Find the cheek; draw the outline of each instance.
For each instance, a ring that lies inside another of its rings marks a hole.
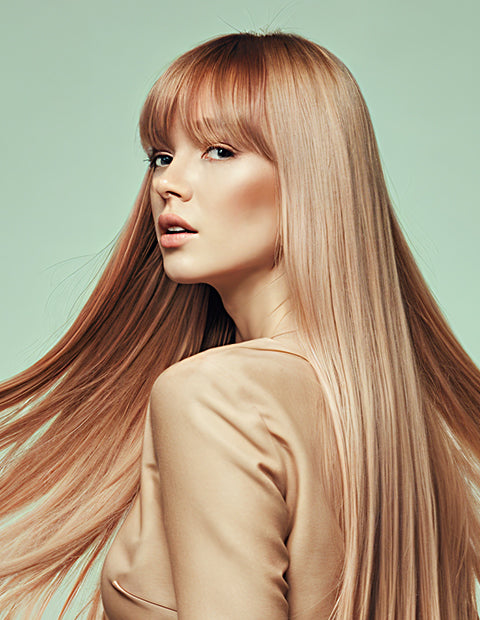
[[[150,207],[152,219],[157,239],[160,244],[160,231],[158,225],[158,219],[164,208],[164,203],[163,199],[159,196],[157,192],[150,190]]]
[[[275,188],[274,173],[268,169],[264,170],[259,171],[251,170],[235,183],[229,190],[229,199],[225,206],[234,231],[237,227],[264,235],[270,233],[275,234],[277,219],[278,203]]]
[[[150,191],[150,200],[151,212],[153,220],[155,224],[155,228],[157,225],[157,220],[160,214],[160,210],[158,205],[158,201],[155,196],[155,193],[152,191]]]
[[[155,219],[157,219],[161,212],[163,208],[163,200],[158,194],[155,190],[151,189],[150,192],[150,202],[152,214]]]

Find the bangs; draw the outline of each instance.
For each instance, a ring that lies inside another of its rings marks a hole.
[[[172,148],[170,133],[174,117],[178,120],[191,140],[201,149],[217,143],[225,143],[236,149],[255,152],[273,161],[271,141],[266,133],[268,126],[266,110],[266,78],[265,59],[260,41],[252,45],[252,39],[239,41],[237,37],[228,36],[214,42],[209,42],[185,54],[176,60],[159,79],[152,88],[143,107],[140,119],[140,136],[143,148],[149,156],[155,151]]]

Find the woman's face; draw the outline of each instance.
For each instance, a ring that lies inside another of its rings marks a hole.
[[[235,151],[235,145],[213,144],[205,150],[198,147],[189,138],[179,123],[175,122],[172,127],[171,138],[172,150],[155,153],[151,159],[154,170],[150,192],[153,216],[167,276],[174,281],[184,283],[208,283],[223,292],[251,279],[256,281],[272,270],[277,226],[277,201],[275,189],[274,164],[256,153]],[[166,231],[169,226],[182,225],[195,232],[173,234]],[[175,222],[175,215],[184,221]]]

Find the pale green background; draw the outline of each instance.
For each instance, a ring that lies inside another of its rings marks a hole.
[[[479,250],[478,147],[480,135],[479,1],[399,0],[302,0],[293,2],[268,0],[178,1],[139,0],[119,3],[112,0],[17,0],[4,5],[0,18],[1,82],[0,114],[2,139],[0,234],[1,239],[0,378],[6,378],[32,363],[51,346],[81,305],[81,295],[102,259],[96,256],[118,232],[131,208],[145,168],[137,134],[138,115],[145,95],[157,76],[175,56],[209,37],[239,29],[282,28],[307,36],[331,49],[352,69],[365,96],[372,115],[394,203],[422,269],[454,331],[474,360],[480,364],[479,291]]]

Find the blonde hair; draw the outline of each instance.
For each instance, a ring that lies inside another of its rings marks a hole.
[[[281,207],[276,262],[283,261],[301,338],[325,394],[328,424],[317,430],[323,449],[319,485],[337,512],[345,543],[345,557],[332,619],[373,620],[419,618],[433,620],[476,619],[475,580],[480,574],[480,532],[478,494],[480,487],[480,373],[449,329],[413,258],[393,212],[383,176],[371,120],[357,84],[345,66],[329,51],[297,35],[240,33],[211,40],[179,57],[152,88],[141,113],[140,134],[146,153],[168,146],[170,121],[176,114],[193,140],[204,146],[221,140],[259,153],[275,163]],[[205,349],[233,342],[234,326],[214,289],[205,284],[177,285],[165,276],[150,214],[148,170],[131,217],[92,296],[67,334],[41,361],[1,386],[0,405],[5,412],[0,431],[0,448],[7,453],[0,491],[1,515],[8,519],[0,540],[2,551],[0,605],[8,613],[28,613],[46,603],[65,575],[74,570],[80,572],[64,611],[125,515],[138,490],[141,443],[146,407],[154,379],[170,364]],[[94,619],[100,607],[98,590],[88,616]]]

